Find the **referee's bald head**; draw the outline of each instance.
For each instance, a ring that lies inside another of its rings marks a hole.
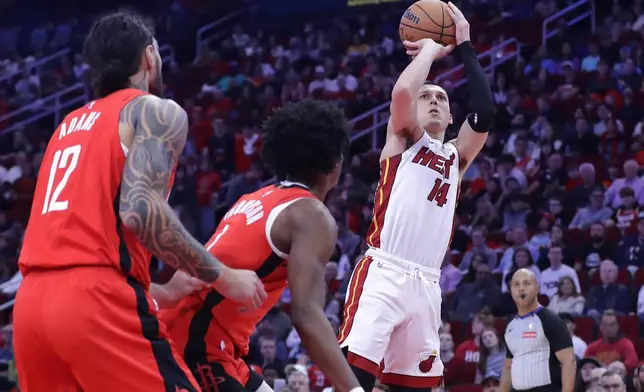
[[[539,285],[535,274],[529,269],[523,268],[516,271],[512,277],[511,284],[511,291],[512,297],[517,305],[518,306],[527,306],[533,303],[536,299],[539,289]]]
[[[512,280],[519,279],[529,279],[533,281],[533,283],[538,284],[536,277],[536,275],[529,269],[525,268],[521,268],[514,273]]]

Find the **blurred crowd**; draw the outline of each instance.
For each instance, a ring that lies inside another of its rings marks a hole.
[[[505,355],[502,330],[517,310],[508,292],[508,279],[518,268],[529,268],[539,277],[541,303],[562,316],[568,326],[579,361],[579,392],[609,390],[601,385],[618,385],[619,390],[644,391],[644,342],[640,325],[644,320],[644,87],[644,1],[617,1],[599,10],[594,35],[587,24],[568,28],[565,21],[555,21],[557,33],[542,45],[541,21],[572,2],[549,0],[527,2],[472,0],[460,2],[475,31],[475,49],[480,53],[515,35],[523,44],[520,58],[497,68],[488,76],[497,106],[496,124],[483,151],[464,176],[451,251],[445,257],[441,278],[444,323],[441,333],[441,358],[446,365],[445,390],[496,392]],[[369,7],[338,17],[276,26],[241,23],[219,41],[195,48],[195,55],[172,57],[165,64],[166,94],[185,106],[191,121],[189,140],[182,157],[170,201],[187,228],[203,241],[209,238],[222,214],[243,194],[254,191],[272,178],[259,163],[260,123],[283,103],[309,97],[335,101],[351,119],[388,100],[395,79],[409,61],[396,35],[401,7],[394,3],[375,10]],[[0,64],[0,276],[2,296],[10,301],[20,282],[16,261],[44,146],[53,129],[50,116],[8,133],[1,133],[17,120],[2,117],[26,105],[34,105],[64,87],[85,82],[86,68],[79,51],[86,25],[71,17],[26,29],[0,27],[0,51],[5,59]],[[338,246],[327,266],[327,318],[337,328],[340,324],[347,283],[354,266],[365,250],[363,238],[371,220],[373,196],[378,178],[378,151],[355,143],[340,183],[326,203],[338,222]],[[273,386],[276,379],[286,379],[285,392],[319,392],[330,386],[328,379],[310,360],[288,318],[290,295],[287,290],[281,301],[257,327],[247,360]],[[178,21],[201,15],[198,0],[169,3],[161,15],[150,19],[164,37],[176,38],[187,32]],[[450,95],[455,124],[459,124],[467,112],[465,91],[454,86],[463,73],[455,72],[441,82]],[[14,379],[10,341],[10,313],[6,311],[0,349],[0,364],[7,364],[7,380]],[[430,76],[435,79],[458,64],[452,57],[434,65]],[[164,282],[174,271],[155,260],[152,267],[157,281]],[[373,126],[369,119],[355,122],[356,132]],[[36,66],[44,57],[67,50],[55,60]],[[448,130],[448,139],[456,135],[457,126]]]

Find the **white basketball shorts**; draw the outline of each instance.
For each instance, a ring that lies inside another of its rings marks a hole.
[[[426,267],[400,259],[372,247],[356,266],[353,272],[346,298],[343,322],[338,339],[341,347],[348,348],[348,360],[350,364],[373,374],[384,384],[420,388],[438,387],[441,383],[444,368],[439,356],[439,330],[441,323],[441,292],[439,284],[440,270]]]

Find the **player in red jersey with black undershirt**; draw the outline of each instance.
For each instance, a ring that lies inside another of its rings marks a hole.
[[[54,132],[45,152],[35,191],[32,209],[19,261],[24,280],[17,296],[14,312],[14,345],[21,390],[27,392],[52,391],[199,391],[198,385],[168,339],[165,326],[157,320],[155,298],[161,306],[172,305],[174,297],[165,288],[150,284],[149,265],[151,255],[206,282],[227,297],[239,301],[251,309],[260,306],[266,294],[254,271],[236,271],[224,266],[187,232],[166,201],[178,159],[184,147],[188,125],[186,112],[174,102],[148,94],[150,90],[161,91],[161,62],[156,41],[150,29],[131,14],[118,13],[101,18],[91,29],[85,43],[84,53],[90,68],[96,100],[70,113]]]
[[[262,157],[265,165],[284,181],[244,196],[226,214],[207,245],[211,253],[231,267],[255,270],[264,284],[269,297],[258,310],[247,309],[227,299],[215,287],[184,298],[177,307],[162,312],[161,317],[189,366],[199,381],[203,390],[221,392],[270,391],[270,387],[240,359],[247,354],[250,337],[256,325],[278,301],[288,284],[292,296],[291,309],[292,321],[312,359],[329,378],[339,392],[363,391],[336,343],[336,336],[324,313],[325,295],[325,267],[336,246],[337,228],[333,218],[323,202],[327,194],[337,183],[341,168],[343,152],[348,145],[348,125],[341,111],[330,103],[307,100],[288,104],[276,111],[264,125],[262,139]]]

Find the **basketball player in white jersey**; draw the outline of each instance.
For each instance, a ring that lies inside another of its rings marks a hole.
[[[373,220],[367,236],[368,250],[353,272],[345,305],[344,321],[338,340],[364,390],[372,391],[376,377],[395,392],[426,391],[442,384],[443,365],[439,357],[439,328],[441,324],[441,293],[439,285],[440,268],[450,243],[461,175],[483,147],[495,115],[495,107],[491,92],[470,42],[469,25],[460,10],[450,3],[448,8],[456,24],[456,50],[463,62],[469,89],[472,112],[462,125],[456,139],[444,143],[445,130],[452,121],[447,93],[440,86],[424,83],[433,61],[448,54],[453,47],[444,47],[429,39],[405,43],[407,54],[415,57],[400,76],[392,92],[391,115],[388,126],[387,139],[380,158],[381,175],[376,195]]]

